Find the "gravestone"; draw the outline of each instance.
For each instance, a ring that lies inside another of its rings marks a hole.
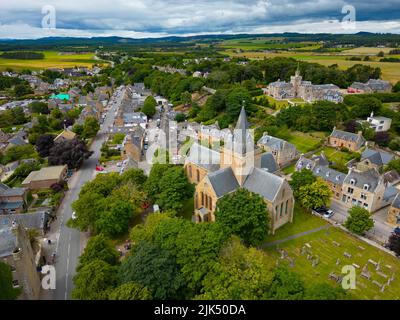
[[[351,254],[345,251],[343,254],[345,257],[350,258],[351,258]]]

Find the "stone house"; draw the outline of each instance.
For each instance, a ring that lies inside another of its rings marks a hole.
[[[121,155],[123,159],[129,158],[133,160],[138,163],[142,160],[143,150],[144,143],[145,131],[142,127],[138,126],[133,132],[129,132],[125,137],[122,144],[122,148]]]
[[[393,225],[400,226],[400,192],[395,198],[390,207],[388,213],[387,218],[387,222]]]
[[[24,188],[11,188],[4,184],[0,182],[0,214],[20,213],[24,211],[26,207],[27,199],[27,190]]]
[[[282,139],[271,136],[266,133],[264,133],[262,137],[257,141],[257,146],[261,148],[267,152],[271,152],[280,168],[290,163],[299,157],[299,153],[294,145]]]
[[[360,130],[357,134],[344,131],[336,129],[336,127],[335,126],[331,134],[328,138],[328,144],[333,147],[338,148],[346,148],[351,151],[355,152],[359,150],[365,143],[366,141],[362,135],[362,133]]]
[[[21,288],[22,292],[19,299],[28,300],[35,300],[39,299],[40,291],[40,276],[37,270],[37,261],[30,243],[25,227],[13,220],[8,216],[0,216],[0,259],[11,267],[12,273],[12,282],[14,288]]]
[[[365,171],[371,169],[375,169],[379,171],[393,159],[394,159],[394,155],[387,152],[367,148],[367,149],[363,151],[360,162],[356,165],[357,169],[361,171]]]
[[[32,171],[25,179],[22,183],[22,186],[30,190],[35,190],[46,189],[50,188],[53,184],[58,183],[64,183],[67,173],[67,169],[68,169],[67,165],[61,165],[57,166],[44,167],[37,171]]]

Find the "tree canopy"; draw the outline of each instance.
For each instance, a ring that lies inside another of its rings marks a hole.
[[[373,228],[374,224],[374,222],[369,212],[365,209],[357,206],[353,206],[349,211],[349,216],[348,216],[346,221],[345,222],[345,227],[352,232],[356,234],[361,235],[367,231]]]
[[[226,195],[218,200],[215,213],[216,221],[224,227],[230,234],[234,234],[242,238],[247,244],[254,245],[259,245],[264,241],[268,233],[269,227],[269,217],[266,204],[260,196],[245,189],[240,189],[237,191]]]

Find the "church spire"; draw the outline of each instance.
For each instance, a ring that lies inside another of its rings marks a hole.
[[[300,75],[299,62],[297,64],[297,68],[295,74],[297,76],[299,76]]]
[[[249,128],[248,122],[247,119],[244,104],[244,100],[243,103],[239,117],[236,125],[235,129],[246,130]]]

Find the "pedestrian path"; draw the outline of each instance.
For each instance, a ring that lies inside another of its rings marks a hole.
[[[271,242],[262,244],[259,248],[263,249],[264,248],[275,246],[282,243],[301,237],[305,235],[307,235],[332,227],[331,225],[325,225],[320,227],[302,232],[294,235],[289,236],[285,238],[281,239]]]

